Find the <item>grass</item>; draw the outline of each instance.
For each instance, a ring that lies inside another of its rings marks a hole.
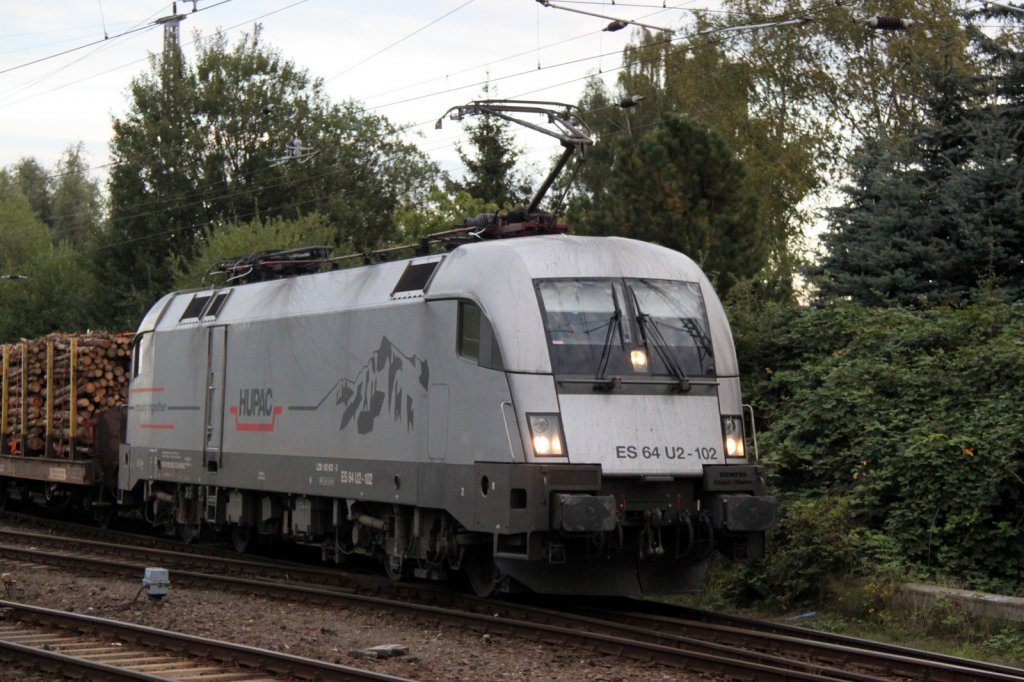
[[[927,605],[909,599],[897,589],[897,583],[888,581],[827,581],[816,603],[797,606],[754,602],[741,606],[737,606],[735,576],[726,576],[723,580],[712,578],[701,592],[672,598],[671,602],[698,608],[736,613],[762,619],[783,621],[788,624],[941,653],[959,657],[1024,667],[1024,623],[982,618],[950,600],[939,599]]]

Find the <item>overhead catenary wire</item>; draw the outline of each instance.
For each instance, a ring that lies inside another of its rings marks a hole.
[[[421,32],[445,19],[476,1],[474,0],[467,0],[464,3],[435,19],[423,26],[395,41],[377,51],[325,80],[324,83],[329,82],[341,76],[346,74],[359,67]]]
[[[527,93],[516,96],[524,96],[527,94],[539,92],[570,83],[578,82],[591,77],[586,75],[585,77],[575,78],[552,85],[528,91]],[[466,89],[480,86],[488,81],[483,81],[466,85],[459,88],[450,89],[449,91],[443,91],[435,94],[442,94],[446,92],[462,89]],[[399,132],[425,126],[429,121],[415,123],[398,129]],[[393,102],[376,106],[365,111],[371,111],[384,108],[387,106],[394,105],[398,103],[402,103],[410,99],[397,102]],[[683,40],[693,38],[692,35],[683,34],[675,38],[670,39],[666,42],[675,42],[679,40]],[[559,65],[553,65],[547,68],[548,69],[569,65],[572,63],[580,61],[584,59],[574,59]],[[741,30],[745,27],[728,27],[728,29],[735,30]],[[622,66],[612,70],[613,71],[628,67],[627,62]],[[122,219],[129,219],[142,216],[126,216]],[[511,78],[521,74],[515,74],[504,78]],[[446,146],[452,146],[455,142],[444,145]],[[307,0],[303,0],[293,4],[299,4]],[[710,32],[704,32],[699,35],[704,35]],[[104,167],[109,167],[114,164],[109,164]],[[597,56],[605,56],[609,53]],[[587,58],[595,58],[593,55]],[[288,5],[290,7],[295,5]],[[635,61],[630,63],[637,63]]]
[[[539,52],[590,37],[599,36],[605,32],[603,29],[596,29],[567,38],[548,43],[542,46],[539,43],[539,35],[537,48],[533,48],[475,65],[439,76],[394,88],[361,98],[362,101],[367,102],[386,95],[439,81],[444,81],[454,76],[483,69],[488,69],[492,66],[537,52],[538,56],[538,64],[534,71],[544,70],[539,61]],[[695,0],[685,0],[687,1],[667,8],[659,6],[658,11],[642,17],[646,18],[673,9],[679,9]],[[603,52],[587,59],[600,59],[611,54],[619,54],[615,52]],[[539,20],[541,4],[537,2],[536,6]],[[575,63],[581,60],[575,60],[568,63]]]
[[[456,92],[480,87],[489,83],[501,81],[532,74],[537,70],[531,69],[497,77],[490,77],[484,80],[477,81],[438,91],[368,107],[362,107],[363,112],[372,112],[431,97],[435,97]],[[565,61],[543,67],[541,71],[551,70],[613,55],[620,53],[616,50]],[[561,82],[555,85],[551,85],[529,92],[538,92],[565,84],[572,83],[588,79],[591,75],[587,75]],[[695,35],[707,35],[728,30],[736,31],[745,29],[749,25],[743,25],[718,29],[712,29]],[[654,43],[662,42],[671,43],[692,38],[695,34],[682,34],[676,37]],[[299,0],[300,1],[274,11],[253,19],[257,20],[303,3],[309,0]],[[406,130],[426,125],[427,120],[402,127],[398,130]],[[230,30],[247,24],[252,20],[247,21],[225,29]],[[109,163],[99,166],[95,166],[90,168],[107,168],[115,164]],[[796,20],[781,20],[787,23],[800,23]],[[760,28],[771,24],[753,25],[753,28]],[[520,56],[524,53],[518,53],[508,58]],[[144,60],[137,60],[131,64],[139,63]],[[624,67],[620,66],[611,71],[617,70]],[[550,45],[559,45],[562,41]]]
[[[142,31],[150,30],[158,27],[158,24],[153,23],[142,26],[132,28],[112,36],[105,35],[103,39],[96,40],[70,49],[48,55],[4,69],[0,69],[0,75],[46,61],[91,47],[109,40],[113,40]],[[233,1],[234,0],[221,0],[211,5],[195,11],[199,12],[205,11]]]
[[[46,91],[25,97],[9,102],[3,102],[0,97],[0,106],[8,106],[20,103],[37,96],[51,93],[84,82],[89,79],[105,75],[114,71],[131,66],[142,63],[148,60],[150,56],[147,56],[84,78],[57,86]],[[286,10],[309,1],[307,0],[300,0],[286,6],[229,27],[223,30],[228,31]],[[457,88],[448,89],[433,93],[436,96],[470,88],[478,87],[486,81],[480,81],[461,86]],[[580,38],[599,33],[599,31],[595,31],[562,41],[557,41],[548,45],[544,46],[544,49],[557,46]],[[412,98],[397,102],[384,104],[366,109],[366,111],[370,111],[409,102],[419,98]],[[437,80],[442,80],[450,76],[481,68],[480,66],[466,69],[434,79],[430,79],[427,83]],[[497,63],[523,55],[523,53],[518,53],[498,60],[493,60],[489,63]],[[109,163],[90,167],[90,169],[110,168],[114,163]],[[196,41],[192,40],[184,44],[189,46]],[[566,64],[554,64],[551,68],[557,67]],[[575,63],[584,60],[575,60],[572,62],[568,62],[567,64]],[[604,56],[617,53],[605,53]],[[394,89],[386,92],[392,92],[397,90]],[[414,87],[414,85],[405,87]],[[388,93],[382,93],[378,96]]]
[[[33,98],[82,83],[89,80],[111,73],[115,71],[148,61],[151,55],[147,55],[104,71],[63,84],[42,92],[33,94],[11,102],[0,103],[0,107],[18,104]],[[284,6],[238,23],[221,30],[227,32],[280,13],[306,3],[311,0],[297,0]],[[188,46],[195,44],[197,40],[190,40],[182,44]],[[223,0],[219,5],[232,0]]]
[[[152,235],[155,238],[175,233],[183,229],[200,229],[204,225],[193,225],[191,226],[176,226],[168,230]],[[159,213],[163,209],[155,208],[151,211],[135,214],[131,216],[126,216],[120,217],[120,220],[129,220],[136,219]],[[558,84],[545,87],[518,94],[516,97],[526,97],[551,88],[562,86],[565,82]],[[698,37],[707,37],[702,34],[683,36],[670,39],[666,42],[675,42],[682,39],[695,39]],[[747,27],[728,27],[735,30],[744,30],[751,31],[760,29],[763,25],[752,25]],[[404,127],[405,130],[434,123],[433,119]],[[635,60],[635,61],[623,64],[615,69],[616,70],[640,63],[647,60]],[[242,218],[251,216],[243,215],[236,215],[230,217],[236,220]],[[314,198],[302,203],[314,203],[322,199]],[[573,82],[590,77],[589,76],[573,79],[567,82]],[[131,241],[148,238],[148,236],[144,235]],[[243,194],[250,190],[239,190],[238,194]],[[258,212],[253,212],[252,217],[259,214]],[[789,20],[780,20],[788,22],[784,25],[789,25]],[[400,132],[404,129],[399,129],[395,132]],[[197,198],[197,202],[203,201]],[[329,172],[329,169],[323,172]],[[176,199],[180,203],[180,199]]]
[[[185,229],[197,229],[208,224],[214,224],[223,220],[218,218],[208,223],[204,223],[198,226],[176,226],[162,234],[155,234],[151,236],[141,235],[137,238],[133,238],[133,242],[150,238],[156,238]],[[569,83],[584,80],[592,76],[588,75],[535,89],[515,96],[520,97],[534,94]],[[410,125],[402,129],[407,130],[432,123],[433,119]],[[739,27],[728,27],[723,30],[739,31],[750,30],[751,26],[743,26]],[[625,63],[611,70],[612,71],[618,70],[643,61],[645,60],[638,60],[629,63]],[[676,42],[676,40],[684,40],[693,38],[692,33],[675,38],[668,42]],[[318,197],[302,202],[302,204],[314,203],[325,197]],[[250,215],[240,214],[232,218],[239,219],[246,217],[253,217],[254,214]],[[326,197],[335,196],[343,192],[336,193],[327,193]],[[769,22],[774,25],[777,24],[781,26],[780,22]],[[463,89],[473,87],[473,85],[466,85]],[[794,19],[789,19],[788,22],[797,21]],[[390,105],[381,105],[379,108]]]
[[[622,19],[617,17],[568,7],[553,3],[549,0],[535,0],[545,7],[567,11],[589,16],[606,19],[611,21],[604,30],[607,31],[616,31],[631,25],[659,31],[672,31],[673,29],[649,24],[633,20]]]
[[[108,40],[114,40],[141,31],[150,30],[157,27],[154,24],[141,27],[134,28],[112,36],[97,40],[63,51],[51,54],[0,70],[0,74],[4,74],[75,52],[100,44]]]
[[[782,18],[775,22],[764,24],[741,26],[722,27],[718,30],[725,31],[737,31],[748,30],[774,24],[780,24],[783,22],[791,23],[799,20],[794,20]],[[590,75],[574,78],[556,83],[529,90],[528,93],[542,92],[566,84],[575,83],[591,77]],[[436,92],[430,94],[436,96],[479,86],[489,81],[480,81],[478,82],[466,84],[457,88],[452,88]],[[421,99],[426,96],[421,96],[384,104],[374,107],[364,108],[365,111],[373,111],[407,102],[413,99]],[[559,64],[550,65],[543,70],[546,70],[585,61],[581,59],[577,59]],[[669,42],[676,42],[680,40],[690,40],[694,39],[694,34],[683,34],[672,38]],[[429,122],[424,121],[399,128],[399,132],[403,131],[407,131],[424,125]],[[515,77],[519,75],[524,75],[528,72],[522,72],[501,77],[502,79]],[[592,59],[615,53],[609,52],[602,55],[588,57],[587,59]],[[630,64],[624,64],[611,71],[624,68]],[[109,167],[114,164],[105,164],[105,167]],[[289,7],[302,3],[295,3]],[[824,7],[818,10],[829,9]],[[288,7],[277,10],[282,11]],[[533,73],[532,68],[529,73]],[[497,79],[487,79],[492,81]]]

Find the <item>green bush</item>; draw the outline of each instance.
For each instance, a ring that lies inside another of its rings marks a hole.
[[[758,411],[762,462],[767,464],[772,484],[783,500],[782,523],[771,544],[772,555],[762,569],[765,595],[771,584],[789,599],[818,597],[811,585],[823,571],[939,577],[973,588],[1012,593],[1024,589],[1024,351],[1024,304],[987,300],[962,308],[940,307],[926,310],[872,309],[846,303],[817,308],[767,303],[759,311],[747,302],[732,302],[734,330],[745,373],[745,394]],[[838,523],[834,509],[843,509],[842,527]],[[845,561],[849,553],[859,561]]]
[[[849,499],[823,496],[817,499],[790,499],[784,504],[778,525],[769,538],[768,554],[763,562],[749,567],[747,578],[750,588],[759,601],[784,609],[800,604],[821,603],[826,596],[828,579],[832,574],[849,572],[854,569],[856,562],[855,543],[856,529],[852,522]]]

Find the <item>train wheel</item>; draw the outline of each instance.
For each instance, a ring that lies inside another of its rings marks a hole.
[[[247,552],[251,543],[252,535],[251,526],[235,524],[231,526],[231,539],[234,550],[240,554]]]
[[[472,589],[477,596],[484,598],[490,597],[494,594],[498,581],[498,573],[492,556],[481,552],[473,555],[465,565],[464,570]]]
[[[200,534],[200,529],[198,525],[187,523],[179,523],[177,526],[177,531],[179,536],[186,544],[190,544],[196,542]]]
[[[116,511],[113,504],[105,504],[103,505],[97,505],[93,507],[93,511],[94,517],[100,527],[105,530],[110,529],[116,516]]]
[[[389,579],[396,582],[403,580],[405,576],[403,568],[403,557],[399,556],[393,556],[383,553],[381,556],[382,563]]]

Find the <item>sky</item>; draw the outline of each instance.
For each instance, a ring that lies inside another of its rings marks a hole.
[[[375,0],[367,3],[338,0],[201,0],[177,2],[177,12],[186,16],[180,25],[180,41],[186,60],[193,58],[195,32],[208,36],[221,29],[232,44],[259,22],[264,43],[326,83],[326,94],[337,103],[351,98],[409,131],[418,146],[452,174],[461,172],[454,144],[464,140],[462,126],[450,121],[437,131],[433,124],[450,107],[481,98],[484,83],[490,81],[495,97],[577,103],[587,78],[598,74],[612,85],[622,63],[621,53],[633,30],[603,31],[609,20],[580,13],[587,12],[675,29],[692,20],[696,0],[662,6],[661,0],[636,0],[632,3],[554,1],[550,4],[579,11],[563,10],[531,0]],[[162,51],[165,30],[155,20],[172,14],[172,2],[152,0],[0,0],[5,21],[0,29],[0,169],[30,155],[50,170],[69,145],[82,143],[86,161],[99,179],[105,179],[112,120],[127,111],[130,79],[148,70],[148,56]],[[559,151],[557,140],[524,130],[518,137],[525,159],[546,173],[548,160]]]

